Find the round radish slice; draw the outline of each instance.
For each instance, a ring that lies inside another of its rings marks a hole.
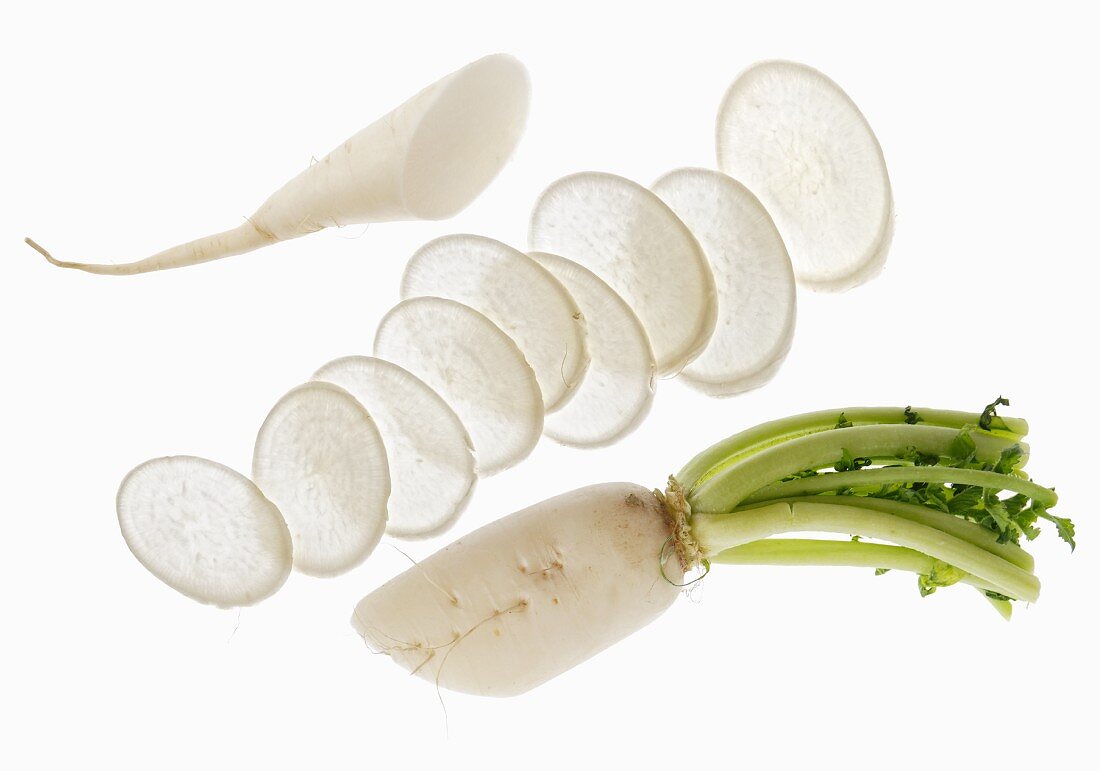
[[[542,391],[545,410],[549,413],[565,404],[582,378],[588,363],[584,321],[574,300],[558,280],[526,255],[496,240],[474,235],[452,235],[439,238],[422,247],[409,261],[402,282],[402,298],[434,296],[455,300],[483,313],[515,341],[534,371]]]
[[[591,361],[586,375],[570,402],[561,410],[547,417],[544,433],[559,443],[577,447],[598,447],[613,443],[636,428],[649,411],[654,393],[656,366],[649,340],[636,314],[608,284],[581,265],[557,255],[536,252],[530,255],[553,274],[574,297],[588,323],[588,350]]]
[[[276,506],[246,477],[220,464],[190,455],[151,459],[132,470],[122,481],[117,498],[117,512],[122,534],[130,550],[146,569],[169,586],[196,601],[224,608],[246,606],[263,600],[282,586],[291,571],[292,557],[291,539],[287,526]]]
[[[720,109],[717,124],[718,167],[750,188],[771,214],[788,249],[799,281],[812,289],[842,290],[859,284],[879,273],[886,259],[893,223],[891,186],[881,148],[866,119],[845,92],[824,74],[797,62],[771,61],[757,64],[744,71],[728,89]]]
[[[704,169],[678,169],[660,178],[652,187],[694,232],[713,267],[718,294],[718,323],[707,348],[680,373],[688,384],[712,396],[729,396],[762,385],[776,373],[790,347],[795,325],[796,291],[791,262],[783,242],[767,210],[747,188],[721,172]]]
[[[586,266],[611,286],[637,313],[651,342],[660,376],[674,375],[703,350],[716,324],[714,277],[699,244],[684,223],[654,193],[629,180],[608,173],[584,172],[559,179],[543,192],[532,213],[529,240],[531,250],[559,254]]]
[[[466,506],[476,482],[476,467],[469,437],[458,417],[439,395],[422,381],[397,365],[377,358],[352,356],[332,361],[319,369],[312,379],[329,382],[344,388],[364,406],[376,422],[386,448],[393,487],[388,502],[387,534],[408,538],[434,535],[448,528]]]
[[[443,298],[423,297],[403,301],[388,312],[377,328],[374,353],[407,369],[436,391],[454,410],[470,434],[477,459],[479,474],[486,475],[496,473],[522,460],[532,451],[543,429],[544,412],[541,391],[534,373],[515,342],[483,314],[463,304]]]
[[[274,406],[258,432],[253,459],[253,479],[282,512],[288,524],[294,547],[294,568],[313,577],[337,575],[359,565],[373,551],[385,530],[390,482],[386,453],[379,432],[367,411],[345,390],[329,383],[313,382],[292,389]]]

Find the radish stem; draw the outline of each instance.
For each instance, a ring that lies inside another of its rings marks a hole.
[[[876,538],[916,550],[947,563],[994,585],[1000,593],[1015,599],[1035,601],[1039,594],[1039,580],[1026,571],[980,548],[935,528],[913,522],[882,512],[844,504],[816,502],[781,503],[725,514],[695,514],[692,519],[692,530],[705,556],[714,556],[727,549],[779,534],[791,532],[829,532]]]
[[[1056,505],[1058,499],[1054,491],[1019,477],[987,471],[936,466],[890,466],[881,468],[867,469],[807,477],[774,484],[744,499],[743,503],[747,504],[803,495],[842,490],[848,488],[878,487],[883,485],[921,483],[972,485],[987,489],[1020,493],[1049,507]]]
[[[694,489],[689,498],[693,511],[706,512],[730,511],[755,491],[786,476],[808,469],[818,469],[835,464],[846,450],[854,456],[879,461],[893,462],[911,446],[921,453],[946,457],[959,431],[945,427],[903,423],[859,426],[810,434],[769,447],[723,468]],[[979,435],[973,435],[979,458],[992,461],[1014,444],[1010,440],[989,434]]]
[[[980,413],[928,409],[924,408],[876,407],[820,411],[787,417],[765,423],[734,435],[717,443],[692,459],[676,476],[686,489],[691,490],[727,466],[763,449],[805,435],[836,428],[840,414],[854,426],[873,424],[905,424],[910,419],[926,425],[959,429],[978,424]],[[1028,425],[1023,419],[997,416],[988,433],[1017,441],[1027,435]]]
[[[926,575],[935,568],[935,559],[919,551],[901,546],[855,541],[843,541],[816,539],[774,538],[750,543],[724,550],[710,559],[712,563],[735,565],[802,566],[836,566],[899,570]],[[959,581],[985,591],[996,591],[995,585],[967,573]]]

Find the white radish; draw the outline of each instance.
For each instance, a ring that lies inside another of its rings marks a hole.
[[[544,433],[556,442],[575,447],[599,447],[613,443],[632,431],[649,412],[655,389],[656,364],[649,340],[641,323],[632,309],[608,284],[583,266],[557,255],[535,252],[530,255],[559,280],[574,298],[587,324],[587,347],[590,363],[584,378],[567,405],[546,418]]]
[[[476,482],[476,467],[470,439],[459,418],[440,396],[421,380],[395,364],[372,357],[350,356],[329,362],[316,372],[312,379],[333,383],[345,389],[363,405],[377,425],[386,449],[392,484],[388,505],[387,534],[408,538],[434,535],[449,528],[468,503]]]
[[[353,625],[372,650],[388,654],[398,665],[442,687],[478,695],[507,696],[522,693],[576,665],[649,623],[667,609],[677,597],[682,572],[673,560],[665,564],[666,579],[661,576],[661,554],[671,531],[663,509],[653,492],[636,485],[614,483],[582,488],[537,504],[465,536],[365,597],[354,610]]]
[[[706,350],[679,373],[686,383],[709,395],[726,397],[763,385],[775,374],[790,348],[795,327],[796,291],[792,265],[781,237],[766,209],[746,187],[723,173],[699,168],[685,168],[670,172],[658,180],[652,188],[690,228],[699,241],[713,268],[718,295],[718,321]]]
[[[292,549],[290,533],[277,507],[246,477],[218,463],[193,456],[172,456],[150,460],[133,469],[122,481],[117,498],[117,512],[122,534],[132,553],[146,569],[173,589],[199,602],[225,608],[247,606],[265,599],[281,587],[291,571]]]
[[[627,301],[641,320],[652,344],[660,376],[674,375],[703,350],[716,324],[714,277],[702,249],[686,225],[654,193],[632,181],[607,173],[583,172],[556,181],[542,193],[533,210],[529,234],[530,249],[562,255],[591,269]]]
[[[401,286],[401,298],[435,296],[455,300],[483,313],[515,341],[534,371],[543,394],[544,407],[548,413],[558,409],[568,401],[584,375],[588,362],[585,339],[585,322],[575,300],[553,275],[526,255],[498,241],[481,236],[460,234],[441,237],[428,243],[416,252],[407,264]]]
[[[725,95],[717,120],[717,151],[719,168],[754,191],[773,218],[790,254],[799,281],[812,289],[841,290],[860,284],[878,273],[885,262],[893,227],[891,186],[881,148],[868,122],[848,95],[828,77],[806,65],[783,61],[767,61],[753,65],[738,76]]]
[[[91,264],[59,261],[28,238],[28,243],[55,265],[101,274],[128,275],[192,265],[238,254],[331,227],[398,220],[445,219],[461,211],[483,191],[507,161],[523,133],[530,98],[527,71],[517,59],[498,53],[478,60],[432,84],[392,111],[362,130],[272,194],[254,214],[236,228],[182,244],[139,261],[120,264]]]
[[[384,532],[387,516],[386,505],[391,487],[386,452],[378,431],[368,412],[346,391],[330,383],[312,382],[289,391],[272,409],[258,432],[253,459],[253,480],[279,508],[288,523],[294,547],[294,568],[313,577],[338,575],[360,564],[374,549]]]
[[[489,697],[520,694],[578,664],[653,620],[673,602],[687,572],[719,565],[842,565],[917,573],[922,597],[957,583],[976,587],[1006,618],[1013,600],[1035,602],[1041,593],[1031,557],[1014,542],[1016,537],[1034,538],[1036,517],[1050,521],[1071,548],[1075,545],[1073,523],[1048,511],[1059,500],[1053,490],[1031,482],[1023,472],[1025,422],[996,415],[1000,397],[979,414],[908,407],[852,408],[795,416],[757,426],[713,445],[687,464],[662,495],[631,484],[614,483],[583,488],[542,502],[495,522],[449,545],[366,596],[355,609],[351,623],[371,649],[441,687]],[[1014,538],[1016,521],[999,492],[1014,492],[1014,506],[1031,514]],[[838,538],[788,538],[795,533],[835,534]],[[999,517],[988,515],[1000,503]]]
[[[451,406],[469,432],[477,459],[479,474],[488,475],[505,469],[525,458],[534,449],[543,428],[544,414],[542,394],[534,372],[513,340],[483,314],[458,302],[442,298],[422,297],[403,301],[389,311],[379,324],[374,343],[375,355],[397,364],[420,378]]]

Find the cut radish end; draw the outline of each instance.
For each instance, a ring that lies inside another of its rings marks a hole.
[[[146,569],[173,589],[199,602],[225,608],[251,605],[271,595],[284,584],[292,565],[291,536],[278,508],[246,477],[216,462],[186,455],[151,459],[132,470],[122,481],[117,498],[117,512],[122,534],[130,550]]]
[[[532,213],[529,240],[531,250],[559,254],[586,266],[611,286],[637,313],[651,342],[660,376],[674,375],[704,349],[716,323],[714,278],[701,248],[689,229],[656,194],[629,180],[608,173],[584,172],[557,180],[541,195]]]
[[[387,534],[408,538],[435,535],[450,527],[467,504],[476,482],[476,467],[469,437],[459,418],[440,396],[421,380],[395,364],[372,357],[350,356],[325,364],[312,379],[332,383],[345,389],[361,403],[376,422],[386,449],[393,486],[388,503]]]
[[[385,530],[390,482],[386,453],[379,432],[367,411],[345,390],[329,383],[313,382],[292,389],[274,406],[258,432],[253,459],[253,479],[282,512],[288,524],[294,546],[294,568],[311,576],[332,576],[359,565],[373,550]]]
[[[588,350],[591,361],[586,375],[573,397],[563,409],[547,417],[544,433],[559,443],[577,447],[598,447],[613,443],[636,428],[648,413],[654,395],[656,366],[649,340],[641,323],[632,309],[608,284],[586,268],[566,258],[546,253],[531,253],[532,257],[552,273],[571,293],[588,323]]]
[[[402,298],[437,296],[460,302],[484,314],[515,341],[534,371],[542,392],[545,410],[549,413],[565,404],[581,380],[588,362],[585,339],[585,323],[575,301],[555,277],[526,255],[496,240],[474,235],[451,235],[434,240],[423,247],[409,260],[401,286]]]
[[[879,273],[885,261],[893,226],[891,186],[881,148],[866,119],[845,92],[824,74],[804,65],[780,60],[759,63],[744,71],[729,88],[720,107],[717,125],[718,166],[753,191],[771,214],[788,249],[799,281],[812,289],[842,290],[859,284]]]
[[[729,396],[762,385],[776,373],[790,347],[795,325],[796,289],[790,258],[772,219],[758,199],[740,183],[719,171],[689,168],[676,170],[660,178],[652,187],[696,235],[714,271],[718,295],[718,322],[707,348],[680,373],[686,383],[712,396]]]
[[[442,298],[424,297],[404,300],[386,314],[376,331],[374,353],[407,369],[436,391],[455,411],[472,438],[480,475],[489,475],[510,467],[531,453],[543,429],[544,412],[541,392],[534,372],[513,340],[483,314],[458,302]]]

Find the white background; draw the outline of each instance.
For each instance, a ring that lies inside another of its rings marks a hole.
[[[0,566],[0,766],[7,768],[273,768],[564,768],[716,765],[737,768],[1096,768],[1097,631],[1096,428],[1097,245],[1096,49],[1094,24],[1046,2],[1025,14],[1004,3],[890,5],[554,2],[537,3],[245,4],[22,4],[6,10],[0,58],[4,166],[0,180],[0,280],[2,539]],[[717,567],[701,591],[636,636],[524,697],[501,701],[442,693],[365,650],[347,622],[355,601],[408,564],[385,542],[364,566],[334,581],[293,576],[278,596],[239,614],[193,604],[145,573],[120,539],[112,501],[119,478],[136,463],[157,455],[193,452],[248,470],[254,433],[273,401],[333,356],[369,352],[375,322],[395,301],[403,261],[428,238],[451,232],[479,232],[523,247],[530,204],[545,185],[567,172],[601,168],[647,183],[676,165],[713,165],[713,118],[724,89],[741,68],[761,58],[796,58],[824,70],[853,96],[880,137],[897,197],[897,233],[884,275],[847,295],[800,295],[798,335],[784,370],[763,390],[720,402],[663,381],[650,419],[623,443],[588,453],[542,443],[524,465],[482,483],[465,518],[441,540],[400,544],[413,558],[523,505],[582,484],[623,478],[655,486],[704,445],[761,420],[810,409],[871,403],[976,408],[1003,392],[1032,424],[1032,474],[1059,489],[1062,513],[1076,517],[1081,545],[1072,556],[1050,529],[1033,547],[1045,593],[1006,625],[972,592],[958,587],[921,600],[911,577],[842,570]],[[346,228],[189,270],[117,279],[53,270],[19,241],[30,234],[63,258],[124,261],[239,222],[282,182],[424,85],[483,53],[509,51],[529,65],[534,92],[528,133],[513,161],[483,197],[453,221]]]

